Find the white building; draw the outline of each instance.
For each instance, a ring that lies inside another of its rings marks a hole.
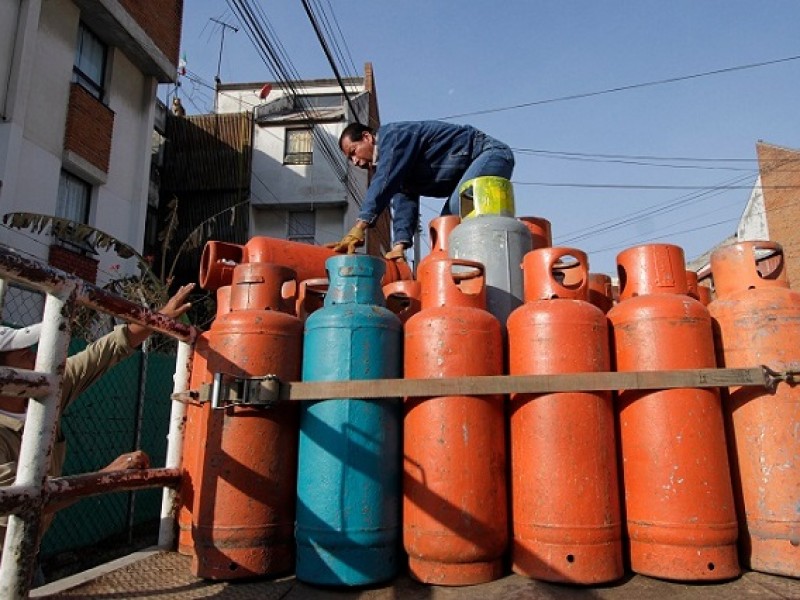
[[[143,246],[148,200],[151,148],[157,84],[175,81],[183,7],[183,0],[2,0],[0,8],[0,213],[27,212],[62,217],[97,228],[140,251]],[[112,253],[93,254],[92,249],[28,231],[0,226],[0,242],[92,281],[93,270],[98,284],[120,274]]]
[[[251,168],[249,236],[266,236],[318,244],[338,241],[355,221],[368,183],[366,173],[347,162],[338,145],[339,136],[348,123],[358,120],[376,128],[379,124],[377,101],[371,65],[367,63],[364,78],[343,79],[346,97],[337,79],[293,81],[288,86],[275,83],[224,84],[219,87],[216,97],[217,113],[252,112],[254,124]],[[388,214],[378,225],[369,231],[367,245],[371,253],[384,253],[389,250]]]

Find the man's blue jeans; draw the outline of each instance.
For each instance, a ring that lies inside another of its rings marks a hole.
[[[459,214],[460,205],[459,190],[466,181],[481,176],[497,176],[510,179],[512,175],[515,163],[513,153],[508,146],[489,136],[481,136],[477,143],[474,158],[441,210],[441,215]],[[393,222],[393,244],[403,243],[407,247],[411,246],[418,221],[419,211],[418,200],[400,193],[394,196],[392,200]]]
[[[478,176],[498,176],[510,180],[515,166],[515,161],[511,149],[506,145],[486,135],[482,150],[473,161],[464,174],[441,211],[442,216],[451,214],[458,215],[460,211],[460,202],[459,191],[465,182]]]

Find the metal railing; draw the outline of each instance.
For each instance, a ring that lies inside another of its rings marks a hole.
[[[0,245],[0,291],[11,281],[46,293],[41,333],[34,370],[0,367],[0,391],[3,395],[29,398],[15,484],[0,488],[0,514],[9,514],[9,520],[0,565],[0,599],[27,598],[39,547],[43,511],[53,503],[117,491],[163,487],[159,547],[171,548],[175,541],[175,520],[186,404],[172,401],[165,467],[138,471],[98,472],[67,477],[49,478],[48,471],[56,435],[64,371],[70,334],[70,316],[75,305],[82,305],[151,328],[179,341],[173,392],[187,390],[194,341],[197,334],[195,329],[110,293],[81,279],[22,256]]]

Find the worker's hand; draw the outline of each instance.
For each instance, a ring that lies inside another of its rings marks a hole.
[[[406,262],[405,252],[404,248],[400,247],[395,247],[384,255],[385,260],[393,260],[399,262]]]
[[[336,252],[341,253],[346,251],[347,254],[351,254],[355,253],[355,249],[363,245],[365,240],[365,230],[357,224],[350,229],[350,231],[338,242],[327,244],[326,247],[331,248]]]
[[[102,472],[123,470],[130,469],[148,469],[150,466],[150,460],[148,455],[144,451],[138,450],[137,451],[126,453],[119,456],[108,465],[101,470]]]
[[[191,303],[187,301],[188,296],[196,286],[193,282],[180,287],[176,293],[156,312],[158,312],[173,319],[177,319],[186,313],[191,307]],[[135,348],[142,344],[149,336],[153,331],[149,328],[136,323],[129,323],[127,327],[128,334],[127,335],[128,343]]]
[[[186,313],[191,307],[191,303],[186,300],[195,287],[195,283],[190,283],[180,287],[178,291],[157,311],[171,318],[176,319]]]

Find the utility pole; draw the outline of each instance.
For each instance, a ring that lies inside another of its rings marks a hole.
[[[217,99],[221,82],[220,75],[222,55],[223,53],[224,41],[226,29],[231,29],[234,33],[238,32],[238,28],[230,24],[214,18],[208,19],[222,26],[221,27],[221,37],[217,69],[215,77],[215,86],[214,109],[215,114],[218,110]]]

